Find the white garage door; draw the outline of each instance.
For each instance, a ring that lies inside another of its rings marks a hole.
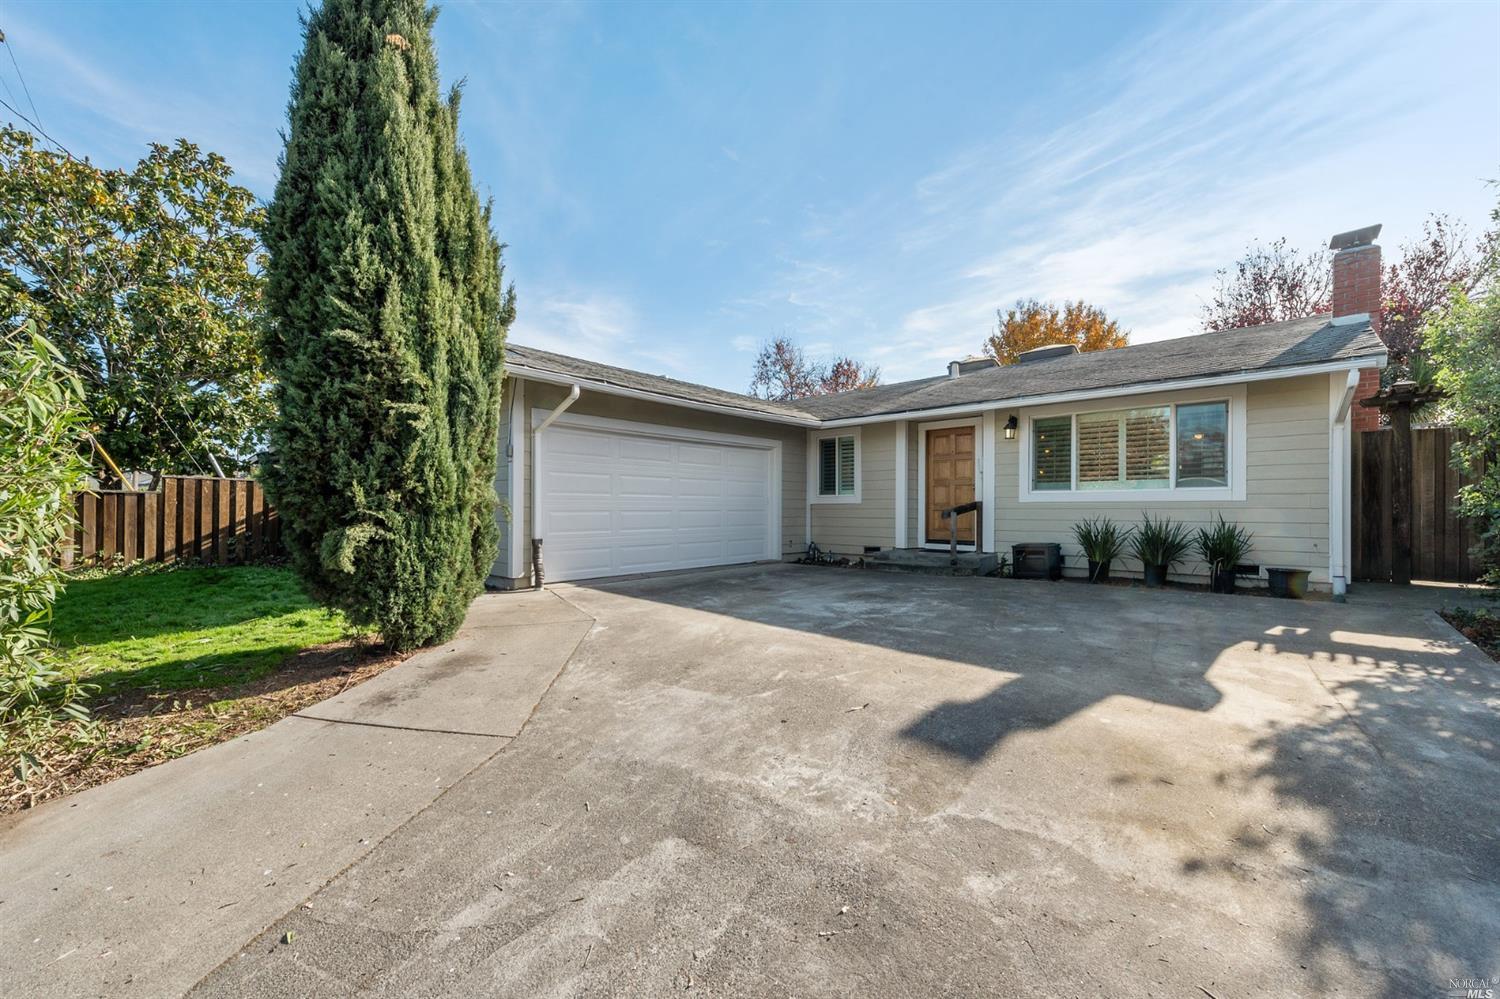
[[[725,442],[729,439],[669,436],[623,429],[601,420],[580,426],[576,417],[566,423],[560,420],[544,431],[536,457],[539,480],[537,519],[544,542],[545,577],[554,581],[748,562],[778,557],[772,448]]]

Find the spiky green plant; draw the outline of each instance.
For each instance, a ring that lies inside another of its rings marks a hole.
[[[1182,561],[1191,548],[1192,537],[1187,526],[1164,517],[1154,518],[1148,513],[1143,513],[1142,523],[1135,529],[1130,545],[1132,553],[1144,566],[1159,566],[1168,569]]]
[[[459,92],[441,95],[431,34],[436,12],[418,0],[327,0],[305,19],[305,46],[295,68],[281,176],[268,212],[267,361],[275,376],[279,418],[272,431],[265,483],[280,513],[293,563],[316,597],[344,611],[356,626],[376,628],[394,648],[413,648],[451,637],[481,587],[497,551],[493,487],[503,340],[515,309],[512,291],[502,291],[501,248],[492,232],[490,210],[473,192],[467,159],[458,142]]]
[[[1249,556],[1253,546],[1253,536],[1250,531],[1237,525],[1227,523],[1220,513],[1213,525],[1198,528],[1194,540],[1194,546],[1199,556],[1212,572],[1231,569]]]
[[[1075,540],[1087,560],[1102,563],[1114,560],[1124,552],[1134,532],[1131,528],[1123,528],[1107,517],[1101,516],[1097,518],[1086,519],[1075,524],[1073,528]]]

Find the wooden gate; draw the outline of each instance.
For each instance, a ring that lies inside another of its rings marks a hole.
[[[64,553],[64,565],[87,565],[144,560],[161,562],[194,561],[216,564],[243,563],[281,554],[280,518],[267,502],[260,484],[250,479],[174,476],[163,476],[158,488],[151,491],[103,490],[77,494],[74,499],[76,518],[72,550]]]
[[[1441,427],[1410,430],[1412,441],[1411,512],[1412,579],[1469,582],[1477,578],[1478,568],[1468,554],[1477,539],[1472,523],[1458,515],[1457,492],[1472,479],[1452,467],[1451,453],[1459,431]],[[1393,482],[1395,430],[1354,432],[1352,452],[1352,579],[1391,581],[1398,540],[1393,524]]]

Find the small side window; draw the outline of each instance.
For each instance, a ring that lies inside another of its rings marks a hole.
[[[819,439],[818,472],[818,496],[851,496],[855,494],[855,454],[856,442],[853,436],[823,438]]]

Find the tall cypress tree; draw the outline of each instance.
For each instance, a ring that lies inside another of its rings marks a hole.
[[[431,33],[436,13],[420,0],[327,0],[304,21],[305,46],[295,68],[280,178],[268,213],[267,362],[275,376],[279,415],[265,477],[293,562],[315,595],[404,650],[451,637],[482,585],[497,550],[493,491],[503,339],[514,313],[514,290],[502,291],[501,248],[492,232],[490,210],[477,199],[458,136],[459,90],[441,95]]]

